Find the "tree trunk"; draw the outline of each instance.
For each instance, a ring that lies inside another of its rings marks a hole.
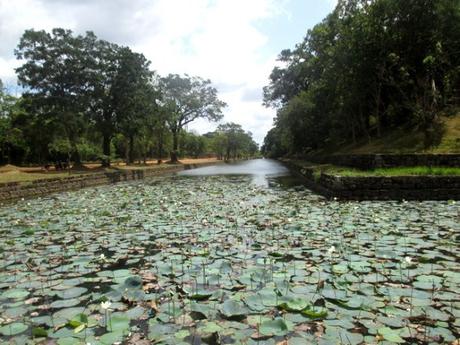
[[[110,167],[110,160],[111,150],[110,146],[111,140],[110,136],[106,134],[104,134],[103,139],[103,153],[104,157],[102,161],[102,166],[105,167]]]
[[[71,143],[72,149],[71,155],[74,163],[73,166],[75,168],[82,168],[83,166],[82,162],[81,161],[81,157],[75,142],[72,141]]]
[[[173,133],[172,131],[173,137],[173,148],[171,152],[171,157],[170,162],[173,163],[177,163],[178,161],[178,156],[177,158],[178,152],[178,133],[179,132],[175,131]]]
[[[160,164],[162,163],[163,153],[163,133],[160,133],[158,140],[158,155],[159,155],[157,163]]]
[[[134,135],[130,135],[129,138],[129,147],[127,160],[128,164],[132,164],[134,161]]]

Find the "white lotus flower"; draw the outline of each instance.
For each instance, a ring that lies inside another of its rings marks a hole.
[[[331,254],[334,253],[336,250],[335,246],[331,246],[328,250],[329,251],[327,251],[329,255],[333,255]]]
[[[101,302],[100,307],[105,310],[108,310],[112,304],[110,301],[104,301],[106,302]]]
[[[412,258],[408,256],[406,256],[404,260],[405,260],[406,264],[410,265],[412,262]]]
[[[105,260],[106,258],[104,254],[103,253],[100,255],[100,259],[102,260]]]

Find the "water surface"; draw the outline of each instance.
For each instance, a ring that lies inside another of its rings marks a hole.
[[[200,176],[223,175],[247,175],[252,177],[252,183],[261,186],[269,186],[270,181],[281,177],[292,176],[289,170],[283,165],[277,161],[269,159],[254,159],[252,160],[248,160],[228,163],[204,167],[195,169],[187,170],[180,172],[179,175],[184,176]]]
[[[140,338],[167,345],[202,344],[218,334],[222,344],[275,345],[287,340],[291,344],[336,344],[338,339],[345,339],[344,344],[377,344],[376,332],[409,344],[451,343],[459,337],[460,244],[459,207],[455,202],[340,201],[324,199],[303,188],[285,188],[285,181],[292,178],[287,169],[273,160],[253,160],[187,171],[177,176],[159,176],[155,178],[85,189],[17,202],[0,208],[0,343],[25,344],[37,328],[46,333],[48,343],[83,344],[139,343]],[[112,328],[106,322],[107,314],[100,308],[103,300],[111,301]],[[74,329],[68,321],[91,320],[82,332]],[[261,331],[263,340],[253,340]]]

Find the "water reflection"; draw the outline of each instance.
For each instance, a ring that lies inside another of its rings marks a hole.
[[[278,183],[283,184],[284,181],[288,181],[290,186],[302,184],[301,183],[298,178],[294,177],[286,167],[277,161],[268,159],[255,159],[223,164],[182,171],[178,175],[187,176],[199,176],[222,175],[250,175],[254,184],[267,187],[271,185],[275,181]]]

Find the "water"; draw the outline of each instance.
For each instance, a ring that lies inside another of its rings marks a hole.
[[[253,184],[268,187],[274,183],[278,183],[284,185],[297,185],[302,183],[300,178],[291,174],[291,172],[283,165],[277,161],[269,159],[254,159],[252,160],[241,161],[217,165],[182,171],[183,172],[177,173],[182,176],[200,176],[223,175],[239,176],[243,175],[247,175],[251,176]]]
[[[25,343],[35,327],[42,327],[55,337],[67,338],[86,337],[83,343],[98,343],[100,335],[133,334],[131,339],[118,339],[127,343],[138,343],[139,336],[158,342],[166,338],[165,344],[177,344],[176,333],[186,330],[185,344],[198,344],[208,332],[202,330],[212,322],[218,325],[224,343],[256,343],[251,336],[277,315],[283,329],[287,328],[284,322],[294,324],[285,339],[291,343],[336,343],[339,336],[351,343],[375,343],[376,328],[389,327],[400,333],[406,329],[394,325],[409,325],[410,333],[404,333],[406,344],[450,343],[460,336],[456,321],[459,315],[460,270],[458,204],[451,202],[345,201],[327,200],[301,188],[284,188],[299,181],[279,162],[268,160],[253,160],[186,171],[177,176],[159,176],[149,179],[83,189],[41,198],[20,201],[0,208],[0,315],[0,343]],[[318,317],[314,322],[298,313],[281,311],[283,300],[314,307]],[[65,326],[55,333],[55,324],[64,325],[81,314],[100,321],[76,335],[73,328]],[[103,296],[112,302],[110,316],[118,318],[116,332],[112,332],[104,326],[105,312],[99,307]],[[12,322],[25,331],[6,337],[1,329]],[[191,303],[204,312],[206,320],[190,322],[192,316]],[[142,285],[124,284],[132,276],[142,279]],[[224,311],[238,318],[230,322],[222,317]],[[265,343],[281,343],[283,339],[279,336],[268,339]],[[204,293],[203,299],[192,302],[193,293]],[[153,301],[158,310],[156,314],[147,304]],[[305,333],[305,325],[317,328]],[[228,308],[229,303],[237,304],[237,308]],[[44,342],[58,341],[49,337]],[[242,308],[244,315],[236,313]]]

